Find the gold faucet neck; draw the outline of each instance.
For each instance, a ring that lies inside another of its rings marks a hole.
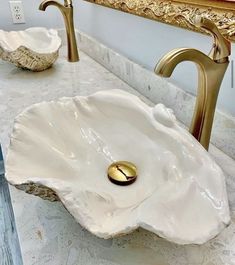
[[[198,20],[197,24],[209,31],[214,38],[214,46],[209,56],[203,53],[198,50],[186,48],[176,49],[171,51],[162,58],[155,69],[155,73],[164,77],[170,77],[176,66],[183,61],[191,61],[197,64],[198,71],[198,87],[196,103],[194,110],[194,113],[190,128],[190,132],[207,150],[209,147],[210,139],[216,105],[217,99],[219,92],[220,86],[229,63],[230,48],[231,46],[230,42],[225,39],[219,31],[215,24],[206,18]]]
[[[45,11],[48,6],[54,6],[58,8],[61,12],[63,16],[65,24],[67,36],[68,50],[68,61],[71,62],[75,62],[79,61],[79,57],[76,39],[73,16],[73,9],[72,0],[64,0],[64,5],[63,5],[55,0],[45,0],[40,4],[39,8],[40,10]]]
[[[66,7],[70,7],[68,8],[73,7],[72,0],[64,0],[64,6]]]

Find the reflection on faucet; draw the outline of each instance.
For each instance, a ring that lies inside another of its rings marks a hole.
[[[207,30],[214,38],[214,44],[212,50],[208,56],[198,50],[186,48],[175,49],[164,56],[155,68],[155,73],[164,77],[170,77],[176,66],[183,61],[191,61],[197,64],[198,71],[198,93],[193,117],[190,128],[190,133],[208,150],[210,141],[211,133],[216,105],[217,100],[221,83],[229,63],[229,56],[231,52],[231,45],[229,41],[225,39],[219,31],[215,24],[205,17],[195,21],[197,25]]]
[[[64,0],[64,5],[63,5],[56,1],[52,0],[45,0],[40,4],[39,8],[40,10],[45,11],[48,6],[52,5],[57,7],[61,12],[64,18],[66,29],[67,36],[68,50],[68,61],[72,62],[76,62],[79,61],[79,57],[76,40],[73,17],[73,9],[72,0]]]

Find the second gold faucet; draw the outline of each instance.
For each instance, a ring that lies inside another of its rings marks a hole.
[[[214,43],[212,49],[209,55],[207,55],[195,49],[184,48],[176,49],[170,52],[163,57],[155,68],[155,73],[164,77],[170,77],[176,66],[178,64],[184,61],[191,61],[197,64],[198,70],[198,87],[196,104],[190,130],[191,134],[207,149],[209,148],[210,139],[216,105],[220,87],[225,73],[229,63],[229,56],[231,52],[231,43],[223,37],[214,23],[206,18],[200,17],[195,22],[197,26],[205,29],[214,37]]]
[[[79,57],[75,33],[73,15],[73,9],[72,0],[64,0],[64,5],[54,0],[45,0],[40,4],[39,8],[40,10],[45,11],[48,6],[52,5],[58,7],[61,12],[63,16],[65,24],[67,36],[68,54],[68,61],[71,62],[75,62],[79,61]]]

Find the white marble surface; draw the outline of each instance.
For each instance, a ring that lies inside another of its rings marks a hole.
[[[30,195],[11,187],[11,193],[23,258],[25,265],[136,265],[140,264],[153,265],[231,265],[235,264],[235,216],[233,216],[231,225],[227,228],[216,238],[201,246],[180,246],[168,242],[144,230],[139,230],[129,235],[112,240],[103,240],[97,238],[81,228],[59,202],[52,203]],[[87,95],[99,90],[116,88],[123,89],[138,95],[140,94],[81,52],[81,62],[72,64],[67,62],[63,54],[53,68],[41,73],[34,73],[20,70],[5,62],[0,62],[0,113],[1,117],[0,138],[5,154],[9,141],[9,135],[12,128],[14,117],[26,107],[34,103],[44,100],[51,100],[64,96]],[[227,182],[231,210],[235,210],[235,161],[212,146],[210,151],[217,161],[228,175]],[[146,99],[147,103],[152,104]]]
[[[92,58],[104,66],[113,73],[153,102],[156,103],[163,103],[169,108],[173,109],[178,119],[185,124],[189,126],[191,121],[195,102],[195,97],[189,93],[186,92],[172,83],[173,79],[168,79],[162,78],[154,74],[154,69],[150,71],[126,58],[87,35],[81,32],[78,32],[79,45],[83,51],[87,53]],[[219,149],[235,159],[235,117],[232,116],[221,111],[217,108],[214,121],[211,140]],[[161,58],[156,58],[156,65],[158,60]]]

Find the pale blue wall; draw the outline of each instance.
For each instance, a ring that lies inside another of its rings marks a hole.
[[[82,0],[74,0],[75,12],[75,23],[76,27],[99,40],[103,43],[152,71],[159,58],[172,49],[179,47],[193,47],[205,52],[209,51],[212,43],[212,39],[206,36],[146,19],[86,2]],[[32,26],[37,26],[60,27],[62,24],[62,18],[59,12],[55,8],[51,7],[45,13],[38,10],[39,0],[23,0],[26,20],[26,25],[13,25],[11,19],[8,2],[7,0],[2,0],[5,4],[0,6],[0,27],[6,30],[19,29]],[[177,67],[171,80],[185,90],[195,94],[197,80],[196,67],[190,63],[183,63]],[[231,88],[231,67],[229,67],[222,86],[219,99],[219,104],[220,108],[229,113],[235,115],[235,87]],[[232,58],[234,59],[235,45],[233,45],[233,54]]]

